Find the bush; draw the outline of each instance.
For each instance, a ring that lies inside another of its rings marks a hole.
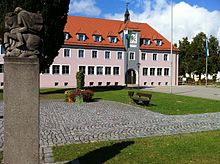
[[[65,96],[65,102],[69,102],[70,101],[69,96],[75,91],[73,90],[67,90],[64,92]]]
[[[76,77],[77,83],[77,87],[78,89],[82,89],[82,86],[83,88],[85,81],[84,83],[85,79],[85,76],[83,72],[79,71],[78,73],[77,71]]]
[[[82,99],[84,103],[85,102],[91,102],[92,100],[93,95],[94,97],[94,92],[91,90],[86,90],[77,89],[73,90],[70,90],[65,92],[66,97],[66,101],[69,102],[76,102],[76,99],[78,103],[80,101],[81,103],[81,100],[78,99]]]

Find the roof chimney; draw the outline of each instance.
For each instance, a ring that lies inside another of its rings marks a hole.
[[[128,4],[130,3],[126,3],[126,10],[124,16],[124,23],[127,23],[125,22],[130,21],[130,14],[128,8]]]

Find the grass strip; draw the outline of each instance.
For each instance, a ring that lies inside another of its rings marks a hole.
[[[66,161],[79,160],[81,164],[92,163],[98,163],[115,164],[119,163],[128,164],[151,163],[177,164],[186,164],[190,163],[195,164],[219,163],[220,159],[220,131],[212,131],[208,132],[205,132],[186,134],[175,135],[169,136],[151,137],[120,141],[109,141],[93,143],[81,144],[74,144],[61,146],[57,146],[53,147],[53,153],[55,161]]]

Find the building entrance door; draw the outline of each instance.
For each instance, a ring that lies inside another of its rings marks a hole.
[[[136,73],[133,69],[129,69],[126,74],[126,84],[136,84]]]

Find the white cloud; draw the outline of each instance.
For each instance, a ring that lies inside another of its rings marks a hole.
[[[72,0],[70,1],[69,10],[69,15],[72,15],[77,13],[79,13],[77,14],[82,13],[89,16],[96,16],[100,15],[101,11],[96,5],[96,1],[94,0]]]
[[[202,7],[196,6],[192,6],[184,2],[181,2],[173,5],[173,35],[174,43],[176,43],[184,37],[188,37],[191,40],[194,36],[200,32],[204,32],[208,36],[212,35],[218,38],[220,42],[220,11],[215,11],[211,12],[206,9]],[[150,25],[158,31],[170,41],[171,35],[171,6],[168,2],[168,0],[136,0],[136,3],[141,3],[142,8],[143,12],[136,13],[130,10],[131,17],[130,15],[132,21],[145,22]],[[105,15],[105,18],[123,20],[124,16],[124,13],[117,13],[115,14],[109,14]]]

